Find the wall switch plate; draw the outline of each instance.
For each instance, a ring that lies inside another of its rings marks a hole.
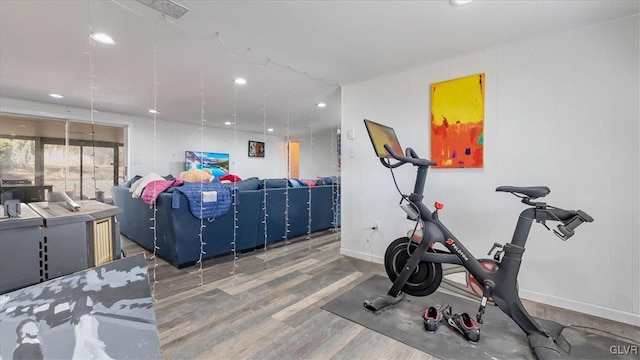
[[[356,134],[355,129],[347,129],[347,139],[354,140],[356,138]]]

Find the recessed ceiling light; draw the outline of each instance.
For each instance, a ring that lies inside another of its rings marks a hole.
[[[110,45],[115,44],[115,42],[112,37],[105,33],[101,33],[101,32],[96,33],[92,32],[90,35],[91,38],[96,41],[101,43]]]
[[[317,107],[322,108],[326,107],[326,104],[322,102],[320,103],[319,104],[318,102]]]
[[[272,128],[268,128],[267,130],[268,132],[272,132],[275,130]]]
[[[159,112],[157,110],[153,109],[149,109],[148,112],[154,114],[159,114]]]
[[[236,84],[241,85],[245,85],[247,83],[246,79],[242,78],[236,78],[235,81]]]
[[[227,125],[231,125],[233,123],[229,121],[227,121],[223,124]]]
[[[450,5],[455,6],[461,6],[466,5],[472,2],[474,0],[450,0]]]
[[[48,95],[51,97],[60,99],[64,97],[65,96],[63,96],[59,94],[52,93]]]

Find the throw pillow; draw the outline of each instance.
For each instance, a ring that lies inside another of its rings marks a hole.
[[[316,186],[316,182],[312,180],[306,179],[300,179],[300,183],[301,182],[307,185],[308,186]]]
[[[232,184],[228,185],[232,188],[236,187],[238,191],[253,190],[258,190],[260,187],[260,180],[256,177],[252,177],[235,183],[235,185]]]
[[[227,174],[223,176],[218,179],[222,182],[228,181],[232,183],[238,182],[243,180],[239,177],[239,176],[231,174]]]

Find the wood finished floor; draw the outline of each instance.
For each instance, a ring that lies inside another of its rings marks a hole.
[[[375,274],[382,274],[384,270],[381,265],[339,255],[339,235],[328,231],[314,234],[311,240],[295,241],[272,248],[238,255],[234,274],[233,258],[229,256],[204,261],[202,274],[204,285],[200,285],[199,266],[178,269],[159,259],[156,267],[147,252],[150,277],[155,269],[157,283],[153,294],[157,300],[154,304],[163,358],[168,359],[438,359],[430,355],[321,309],[322,305]],[[128,255],[144,251],[123,236],[122,245]]]

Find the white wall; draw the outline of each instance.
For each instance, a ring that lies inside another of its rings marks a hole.
[[[245,178],[255,176],[262,178],[286,177],[286,155],[284,139],[279,137],[255,133],[237,132],[236,136],[232,130],[223,129],[205,126],[203,136],[198,126],[168,121],[157,121],[155,151],[154,150],[154,130],[152,118],[143,118],[107,112],[100,112],[93,116],[96,123],[127,126],[129,177],[137,174],[144,175],[154,171],[162,175],[171,174],[177,176],[184,168],[184,151],[189,150],[230,153],[230,172]],[[0,112],[82,121],[90,121],[90,112],[86,109],[67,107],[55,104],[45,103],[2,97],[0,101]],[[265,158],[248,158],[248,140],[265,141]]]
[[[184,169],[184,162],[185,150],[189,150],[228,153],[230,157],[230,172],[244,178],[256,176],[260,178],[286,177],[286,153],[283,138],[275,136],[269,136],[265,139],[263,134],[239,132],[235,134],[233,130],[205,127],[202,135],[199,126],[187,125],[175,122],[164,121],[157,124],[157,149],[156,162],[160,174],[170,173],[176,176]],[[146,137],[142,134],[153,135],[153,122],[148,121],[142,124],[135,124],[133,130],[140,136],[133,136],[131,143],[131,163],[133,168],[138,168],[139,174],[143,175],[153,170],[153,145],[152,136]],[[265,141],[265,158],[248,158],[248,140]]]
[[[636,16],[559,33],[533,40],[480,52],[373,80],[342,87],[342,131],[355,130],[356,140],[343,139],[342,200],[343,221],[341,253],[381,263],[387,244],[404,234],[411,226],[397,207],[399,199],[388,170],[382,167],[375,156],[363,123],[365,118],[393,126],[403,146],[411,146],[424,157],[429,157],[430,83],[482,72],[486,73],[485,120],[485,167],[481,169],[430,169],[427,181],[425,203],[444,202],[441,219],[475,255],[482,257],[494,242],[509,242],[518,216],[524,207],[514,196],[493,191],[499,185],[548,185],[552,191],[545,199],[548,203],[570,209],[583,209],[595,218],[595,222],[581,226],[571,240],[563,242],[540,226],[533,225],[519,278],[521,295],[525,298],[640,326],[640,214],[638,209],[640,203],[639,22]],[[406,192],[411,192],[415,171],[410,165],[396,170],[399,186]],[[375,220],[380,221],[380,232],[369,230]]]
[[[338,174],[337,161],[337,138],[336,129],[315,132],[299,136],[294,136],[290,139],[300,141],[300,178],[314,178],[328,176],[333,176]]]

